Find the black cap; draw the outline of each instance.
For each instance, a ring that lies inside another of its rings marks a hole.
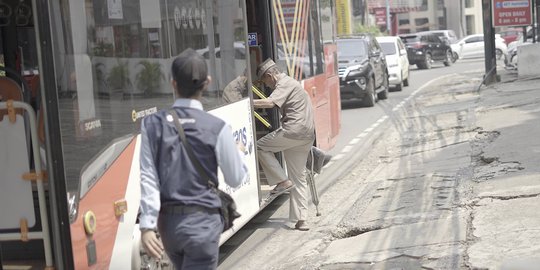
[[[177,84],[179,89],[193,90],[197,90],[203,86],[207,79],[208,74],[208,70],[206,62],[204,58],[198,53],[194,49],[188,48],[181,53],[172,63],[172,75]]]

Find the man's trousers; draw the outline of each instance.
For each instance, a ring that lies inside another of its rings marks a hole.
[[[308,190],[305,171],[308,154],[315,139],[292,139],[284,137],[282,128],[266,135],[258,140],[257,144],[259,161],[270,185],[275,185],[285,180],[289,179],[295,184],[295,188],[291,190],[290,199],[290,212],[289,217],[292,221],[303,220],[307,220],[308,210]],[[274,155],[278,152],[283,152],[284,157],[286,164],[288,176]]]

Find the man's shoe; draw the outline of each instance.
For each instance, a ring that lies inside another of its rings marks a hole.
[[[295,228],[297,230],[303,231],[307,231],[309,230],[309,226],[307,225],[306,221],[300,220],[296,223]]]
[[[286,180],[282,182],[281,182],[278,184],[276,186],[270,193],[271,195],[276,196],[280,195],[294,188],[294,184],[290,180]]]

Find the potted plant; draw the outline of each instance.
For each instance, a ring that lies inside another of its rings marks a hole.
[[[109,86],[112,91],[116,90],[117,91],[123,92],[133,85],[129,77],[129,67],[127,61],[121,61],[119,58],[117,61],[117,65],[112,68],[109,73],[107,79]]]
[[[145,95],[150,95],[161,87],[161,83],[165,78],[165,77],[161,69],[161,64],[158,62],[152,62],[145,60],[138,62],[142,67],[141,71],[137,74],[136,79],[136,85],[139,90],[142,90]]]

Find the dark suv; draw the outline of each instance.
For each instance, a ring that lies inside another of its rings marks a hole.
[[[338,70],[340,81],[340,93],[342,101],[357,99],[361,99],[363,106],[372,107],[378,99],[386,99],[388,95],[388,90],[389,86],[388,79],[388,72],[385,57],[380,46],[374,37],[367,35],[341,38],[337,40],[338,66]]]
[[[433,61],[443,62],[445,66],[450,66],[453,62],[453,54],[449,42],[445,40],[441,40],[436,34],[423,32],[425,33],[408,34],[406,35],[400,35],[400,37],[406,45],[408,54],[409,63],[412,65],[416,64],[419,69],[430,69]]]

